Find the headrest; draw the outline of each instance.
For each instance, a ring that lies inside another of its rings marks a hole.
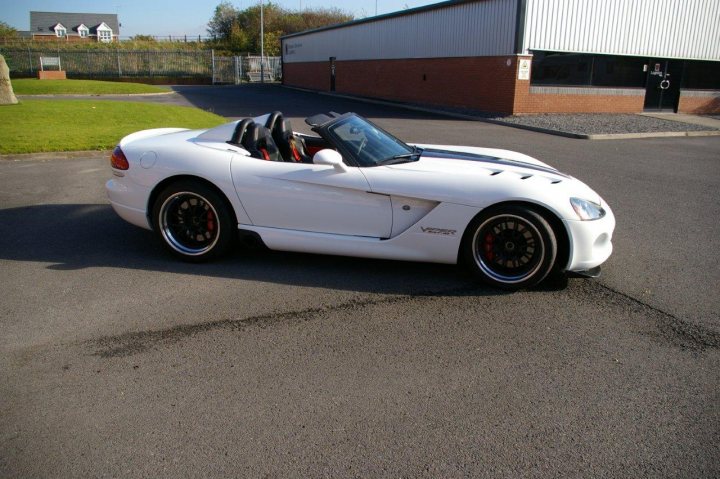
[[[248,126],[253,123],[253,119],[246,118],[241,121],[237,124],[232,136],[230,142],[234,144],[239,144],[242,140],[245,132]]]
[[[256,123],[252,122],[252,123],[248,125],[245,131],[242,141],[242,145],[248,148],[254,148],[258,141],[260,137],[260,129],[264,127],[262,127]]]
[[[288,133],[286,132],[292,133],[293,131],[292,126],[290,120],[286,119],[282,119],[281,122],[280,127],[280,131],[283,133]]]

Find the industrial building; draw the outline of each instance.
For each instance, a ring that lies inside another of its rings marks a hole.
[[[556,112],[612,112],[675,111],[693,113],[720,113],[720,0],[452,0],[282,37],[283,83],[290,86],[429,105],[442,105],[509,114]]]

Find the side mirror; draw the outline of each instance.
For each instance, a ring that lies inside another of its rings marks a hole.
[[[320,165],[326,165],[333,166],[335,170],[342,172],[347,171],[347,167],[344,163],[341,155],[337,151],[330,149],[324,149],[317,152],[313,157],[313,163]]]

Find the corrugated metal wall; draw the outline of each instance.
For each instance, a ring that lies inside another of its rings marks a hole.
[[[338,61],[371,59],[428,58],[474,56],[495,56],[512,54],[514,50],[517,0],[484,0],[484,1],[464,3],[434,10],[405,15],[287,38],[283,40],[283,62],[302,62],[326,61],[334,55]]]
[[[525,51],[536,50],[609,54],[709,60],[720,60],[720,0],[527,0],[525,29],[523,47]]]

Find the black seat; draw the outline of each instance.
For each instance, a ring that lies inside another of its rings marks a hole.
[[[254,123],[252,119],[246,118],[241,121],[237,124],[235,129],[231,138],[227,143],[238,145],[242,144],[243,137],[249,125]]]
[[[274,131],[275,128],[277,123],[283,118],[282,113],[283,112],[278,111],[274,111],[269,115],[267,121],[266,119],[265,127],[269,129],[270,131]]]
[[[282,161],[280,153],[268,129],[254,122],[247,126],[242,142],[242,146],[254,157],[270,161]]]
[[[275,122],[272,132],[272,136],[277,146],[284,161],[289,162],[295,162],[312,163],[312,158],[307,152],[303,141],[294,134],[290,121],[286,119],[280,118]]]

